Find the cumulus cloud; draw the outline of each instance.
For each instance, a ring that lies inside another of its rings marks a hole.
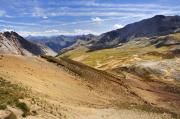
[[[114,24],[113,28],[116,29],[122,28],[124,26],[120,24]]]
[[[91,18],[92,21],[98,23],[100,23],[104,21],[104,20],[99,17],[94,17],[96,18]]]

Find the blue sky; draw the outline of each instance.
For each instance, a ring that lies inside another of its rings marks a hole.
[[[15,31],[24,36],[31,35],[48,35],[46,36],[62,34],[66,35],[85,34],[91,33],[95,34],[99,34],[105,32],[125,26],[127,24],[147,18],[151,17],[158,14],[167,15],[180,15],[180,0],[0,0],[0,32],[4,31],[11,30]]]

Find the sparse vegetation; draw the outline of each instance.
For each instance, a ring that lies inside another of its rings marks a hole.
[[[67,52],[59,56],[59,57],[63,57],[65,56],[83,63],[90,66],[101,69],[108,69],[111,67],[115,68],[114,67],[113,65],[118,66],[129,64],[131,64],[139,60],[144,61],[159,61],[165,59],[171,59],[176,57],[179,52],[177,49],[171,50],[177,45],[173,45],[178,43],[176,43],[180,38],[180,33],[175,33],[177,34],[172,34],[165,36],[156,37],[154,42],[152,39],[154,38],[139,38],[140,40],[131,41],[118,47],[114,48],[105,49],[97,50],[89,52],[87,47],[80,47],[73,50]],[[163,44],[159,46],[158,44]],[[79,57],[84,57],[85,58],[81,58]],[[171,44],[174,43],[172,46]],[[166,43],[163,42],[167,41],[166,42]]]
[[[136,56],[142,59],[143,60],[160,60],[165,57],[162,54],[169,50],[168,49],[167,47],[156,48],[156,47],[149,45],[151,46],[142,47],[141,45],[143,44],[135,44],[135,42],[132,42],[117,48],[105,49],[95,51],[91,52],[87,52],[87,49],[82,47],[82,48],[74,50],[75,51],[70,51],[60,56],[61,57],[67,56],[71,59],[75,59],[79,57],[84,55],[88,55],[88,57],[83,59],[83,60],[79,62],[81,62],[90,66],[95,67],[99,64],[98,63],[101,65],[107,64],[115,60],[121,61],[123,62],[119,62],[120,65],[123,64],[131,63],[132,61],[135,57]],[[155,55],[151,53],[150,55],[149,52],[157,52]],[[156,54],[158,53],[159,55]]]
[[[169,110],[162,108],[156,107],[149,104],[143,105],[138,105],[134,103],[135,104],[131,103],[133,104],[127,103],[120,103],[116,104],[117,106],[117,108],[121,109],[136,110],[141,110],[149,113],[153,112],[151,113],[156,113],[163,114],[164,113],[169,114],[175,119],[179,119],[180,115],[169,111]]]
[[[23,116],[26,116],[28,114],[29,110],[26,104],[24,103],[19,102],[19,99],[22,99],[26,97],[29,97],[27,90],[28,89],[26,89],[20,85],[9,83],[11,82],[7,81],[1,77],[0,78],[0,109],[4,110],[5,109],[7,108],[7,105],[13,106],[17,106],[19,108],[23,111]]]
[[[174,33],[176,34],[172,34],[160,37],[157,39],[159,40],[172,39],[170,40],[180,41],[180,33]]]
[[[26,103],[22,102],[19,102],[15,105],[23,111],[23,115],[21,116],[25,117],[30,114],[30,110]]]

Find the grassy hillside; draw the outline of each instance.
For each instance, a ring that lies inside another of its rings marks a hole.
[[[102,69],[107,69],[116,67],[116,66],[129,64],[133,62],[140,61],[147,61],[149,60],[154,61],[165,59],[174,58],[174,55],[169,51],[176,47],[179,47],[179,44],[174,45],[168,45],[160,44],[163,45],[159,47],[155,46],[160,42],[162,42],[162,40],[169,40],[175,42],[179,42],[180,38],[180,33],[176,33],[178,34],[172,34],[167,36],[163,36],[155,38],[155,42],[150,38],[138,38],[123,45],[115,48],[106,49],[93,51],[94,52],[88,52],[88,48],[86,47],[81,47],[74,49],[76,50],[69,51],[64,54],[63,54],[58,57],[63,57],[65,56],[77,61],[79,61],[90,66]]]

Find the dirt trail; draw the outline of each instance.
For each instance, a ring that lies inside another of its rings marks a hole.
[[[37,97],[44,101],[40,103],[45,107],[46,113],[43,109],[39,111],[39,115],[35,117],[26,117],[32,119],[42,118],[49,119],[56,119],[60,118],[65,119],[115,119],[152,119],[150,118],[159,119],[165,119],[163,118],[171,119],[170,115],[153,113],[149,112],[144,112],[139,110],[135,110],[121,109],[113,108],[112,101],[115,100],[115,101],[119,98],[120,101],[127,99],[136,99],[130,96],[126,96],[127,93],[120,95],[121,93],[117,94],[110,91],[112,90],[119,91],[123,92],[124,90],[121,91],[121,88],[114,88],[110,89],[108,84],[106,91],[110,92],[101,92],[101,89],[96,89],[96,87],[91,87],[94,85],[89,85],[89,82],[78,78],[68,73],[62,68],[52,63],[50,63],[43,59],[36,57],[28,57],[8,55],[3,55],[0,59],[0,76],[7,80],[8,80],[14,83],[22,83],[22,85],[29,87],[35,95],[33,95]],[[98,88],[106,88],[104,84]],[[50,113],[54,116],[48,116],[47,113]],[[117,86],[116,84],[112,83],[112,86]],[[99,82],[94,82],[95,84]]]

